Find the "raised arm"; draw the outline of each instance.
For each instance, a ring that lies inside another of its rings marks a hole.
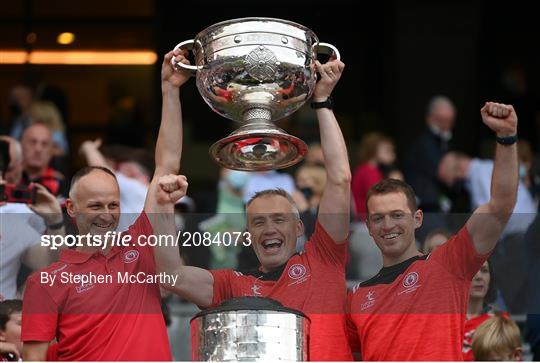
[[[97,166],[106,167],[110,169],[112,168],[107,162],[104,156],[99,149],[102,144],[102,140],[99,138],[93,141],[91,140],[87,140],[82,143],[79,149],[79,153],[86,159],[87,165],[92,166]]]
[[[163,96],[162,117],[155,153],[156,167],[155,173],[150,186],[145,204],[145,211],[148,215],[156,235],[176,235],[176,230],[174,220],[174,203],[186,194],[188,184],[184,176],[174,175],[179,173],[182,148],[182,130],[181,107],[179,95],[179,89],[189,78],[189,74],[182,71],[175,71],[171,64],[171,59],[174,55],[177,61],[188,64],[189,62],[181,51],[176,51],[166,54],[162,66],[162,92]],[[154,251],[157,271],[179,276],[175,285],[162,285],[162,287],[202,307],[208,306],[212,303],[213,291],[213,277],[208,271],[194,267],[184,266],[180,256],[178,246],[155,246]]]
[[[182,124],[181,107],[179,95],[180,88],[190,77],[188,73],[175,71],[170,61],[174,55],[178,61],[187,62],[180,51],[171,51],[165,55],[162,65],[161,76],[162,102],[162,117],[155,150],[155,156],[156,168],[147,193],[144,209],[152,225],[155,235],[161,235],[174,236],[176,232],[174,217],[174,204],[185,192],[187,188],[187,182],[184,177],[176,176],[179,172],[182,148]],[[154,247],[156,267],[158,272],[173,273],[181,264],[178,246],[158,246]]]
[[[516,143],[508,145],[497,143],[491,185],[491,196],[490,201],[476,209],[466,224],[472,238],[476,251],[480,254],[488,253],[493,249],[512,213],[517,198],[518,180],[518,160]],[[512,106],[491,102],[487,102],[481,110],[481,115],[484,123],[500,138],[508,138],[517,134],[517,116]]]
[[[328,108],[319,108],[316,112],[319,123],[320,135],[327,176],[327,182],[320,202],[318,220],[333,240],[339,243],[345,242],[349,233],[351,190],[351,174],[346,145],[339,125],[332,110]],[[345,65],[340,60],[332,60],[323,65],[317,61],[316,65],[321,77],[316,86],[313,97],[313,102],[323,102],[328,98],[340,78]]]

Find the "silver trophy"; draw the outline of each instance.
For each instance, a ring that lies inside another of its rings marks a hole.
[[[223,302],[220,306],[199,312],[191,321],[192,361],[219,361],[223,362],[256,361],[309,361],[309,351],[310,319],[300,311],[287,308],[275,300],[261,297],[240,297]]]
[[[194,38],[180,43],[174,48],[192,50],[195,58],[195,65],[187,65],[173,61],[174,68],[187,70],[196,76],[196,84],[204,100],[217,113],[242,124],[240,128],[211,146],[210,153],[217,163],[229,169],[259,171],[286,168],[300,161],[307,150],[306,144],[300,139],[287,133],[275,126],[274,122],[291,114],[300,108],[312,95],[316,81],[315,60],[320,52],[340,59],[339,52],[333,45],[319,42],[314,32],[299,24],[285,20],[269,18],[241,18],[218,23],[203,30]]]

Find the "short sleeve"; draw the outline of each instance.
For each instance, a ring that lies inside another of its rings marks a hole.
[[[464,280],[471,281],[480,268],[490,255],[490,253],[483,255],[479,255],[476,251],[473,244],[472,238],[466,226],[464,226],[458,233],[434,251],[429,258],[438,262],[449,272],[459,278]]]
[[[59,312],[58,305],[51,296],[48,290],[48,285],[44,284],[39,281],[39,275],[34,275],[27,280],[27,284],[24,295],[23,302],[22,325],[21,339],[23,342],[30,341],[48,342],[54,339],[56,334]]]
[[[219,270],[209,270],[214,279],[213,288],[213,292],[212,307],[219,305],[223,301],[229,299],[233,297],[232,284],[233,274],[239,273],[229,269],[223,269]]]
[[[315,231],[307,243],[305,249],[308,256],[313,255],[323,262],[343,268],[346,266],[348,257],[348,243],[336,243],[326,231],[322,225],[317,220],[315,227]]]

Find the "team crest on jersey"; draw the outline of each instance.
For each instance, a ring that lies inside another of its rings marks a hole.
[[[422,285],[418,284],[419,280],[419,276],[417,272],[410,272],[404,277],[402,281],[402,285],[405,289],[397,294],[399,295],[403,293],[409,293],[414,291]]]
[[[124,255],[124,263],[131,263],[136,261],[139,257],[139,252],[136,250],[128,250]]]
[[[369,291],[365,296],[365,302],[361,304],[361,309],[362,311],[367,309],[373,307],[375,303],[375,294],[373,291]]]
[[[303,282],[307,280],[307,279],[310,275],[308,271],[304,265],[302,264],[294,264],[289,267],[288,274],[289,278],[290,278],[295,281],[289,284],[289,286],[293,284],[298,284]]]
[[[292,279],[299,279],[305,276],[306,274],[306,267],[301,264],[295,264],[291,266],[290,267],[288,273],[289,277]]]
[[[419,280],[418,273],[414,272],[411,272],[405,276],[402,283],[405,288],[410,288],[414,286],[418,281]]]

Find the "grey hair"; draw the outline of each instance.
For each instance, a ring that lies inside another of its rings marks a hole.
[[[429,115],[433,113],[437,107],[444,105],[445,106],[449,106],[453,109],[455,109],[454,103],[453,103],[449,97],[442,95],[436,95],[430,99],[427,109],[427,114]]]
[[[298,208],[292,197],[288,192],[281,188],[276,188],[274,189],[268,189],[256,192],[248,201],[246,204],[246,208],[256,199],[261,197],[276,196],[280,196],[285,198],[291,204],[293,214],[299,219],[300,215]]]

